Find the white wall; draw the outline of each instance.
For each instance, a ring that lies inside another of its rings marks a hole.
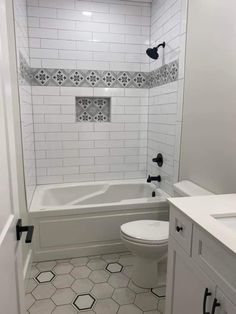
[[[148,89],[142,88],[110,88],[33,86],[32,90],[33,94],[34,120],[37,176],[37,184],[117,179],[146,178],[147,125],[148,103]],[[129,71],[149,71],[149,60],[145,53],[149,43],[150,19],[150,3],[114,0],[110,1],[86,1],[64,0],[58,1],[46,0],[28,0],[28,16],[30,43],[30,59],[32,67],[53,69],[57,68],[71,69]],[[75,123],[75,96],[112,96],[111,123]]]
[[[32,67],[79,69],[141,71],[149,71],[149,62],[144,53],[149,43],[150,17],[150,3],[114,0],[110,1],[98,1],[62,0],[61,1],[45,0],[28,0],[29,33],[30,39],[30,54]]]
[[[34,115],[35,121],[34,120],[37,170],[37,184],[85,181],[117,179],[142,178],[146,176],[147,123],[148,103],[148,90],[131,88],[124,89],[118,88],[108,88],[52,87],[46,87],[36,86],[32,88],[33,94],[34,111],[42,112]],[[75,123],[75,96],[112,96],[112,109],[111,122],[99,123]]]
[[[236,150],[235,131],[236,105],[235,107],[236,93],[235,85],[236,79],[236,31],[235,22],[236,2],[232,0],[227,1],[213,0],[206,1],[202,0],[195,1],[191,0],[189,2],[186,56],[186,77],[184,99],[184,110],[183,131],[181,159],[181,168],[180,175],[181,179],[188,179],[216,193],[228,193],[235,192],[236,186]]]
[[[33,118],[33,109],[31,93],[31,86],[29,82],[22,77],[22,72],[25,72],[28,67],[29,69],[29,44],[28,40],[27,17],[27,13],[26,0],[14,0],[15,31],[16,37],[17,57],[19,85],[20,108],[21,110],[21,121],[22,133],[23,147],[24,167],[27,202],[29,207],[36,184],[36,175],[35,158],[34,141]],[[20,61],[20,55],[22,55],[25,61],[24,63],[24,67],[22,70],[22,61]]]
[[[167,192],[173,194],[173,183],[178,181],[180,141],[182,118],[182,105],[183,83],[184,76],[183,73],[185,53],[186,19],[187,0],[154,0],[152,4],[151,31],[151,39],[152,47],[165,41],[167,45],[165,49],[160,48],[160,58],[156,61],[151,60],[150,67],[151,71],[171,61],[179,59],[179,75],[177,81],[150,89],[149,98],[148,133],[148,143],[147,166],[148,172],[152,175],[160,174],[162,177],[161,187]],[[162,153],[164,157],[164,163],[162,168],[158,168],[157,165],[152,162],[152,158],[156,157],[158,152]]]
[[[31,66],[38,69],[44,68],[51,73],[57,68],[64,69],[127,71],[149,72],[179,58],[180,72],[179,80],[150,89],[150,110],[148,116],[148,88],[101,88],[33,86],[33,101],[37,175],[37,184],[98,180],[140,178],[146,177],[146,168],[152,175],[160,171],[150,161],[160,150],[166,159],[161,172],[163,178],[162,187],[168,192],[172,192],[171,186],[178,176],[180,130],[181,126],[181,111],[183,79],[183,72],[186,8],[186,0],[154,0],[152,4],[140,1],[102,0],[87,1],[73,0],[27,0],[30,44],[30,58]],[[75,96],[108,96],[112,96],[112,108],[111,123],[75,123]],[[156,45],[164,40],[167,42],[164,55],[160,48],[160,58],[154,62],[148,58],[145,52],[147,47]]]

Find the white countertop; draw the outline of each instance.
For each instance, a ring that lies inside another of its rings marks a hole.
[[[219,219],[215,219],[213,216],[236,216],[236,194],[226,194],[222,195],[213,195],[205,196],[187,197],[169,198],[168,201],[175,206],[192,220],[209,233],[229,249],[236,254],[236,227],[234,231],[229,227],[224,225]]]

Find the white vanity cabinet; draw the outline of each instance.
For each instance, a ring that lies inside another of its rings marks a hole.
[[[168,250],[168,272],[167,281],[166,314],[236,314],[236,257],[227,250],[216,240],[207,233],[198,227],[185,215],[177,208],[171,205],[170,212],[170,234]]]

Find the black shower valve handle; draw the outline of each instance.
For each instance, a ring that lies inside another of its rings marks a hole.
[[[156,164],[160,167],[162,167],[163,163],[163,156],[160,152],[159,154],[158,152],[157,157],[153,158],[152,161],[158,163]]]

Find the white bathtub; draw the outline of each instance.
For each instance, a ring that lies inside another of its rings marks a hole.
[[[33,247],[34,251],[34,258],[36,261],[87,255],[94,255],[98,254],[122,251],[125,249],[120,241],[119,232],[120,225],[126,222],[141,219],[157,219],[168,220],[168,205],[166,199],[169,195],[157,188],[152,184],[147,183],[143,180],[127,180],[125,181],[97,182],[86,183],[51,185],[46,185],[38,186],[35,191],[30,210],[30,216],[35,228]],[[156,196],[152,197],[152,191],[155,191]]]

